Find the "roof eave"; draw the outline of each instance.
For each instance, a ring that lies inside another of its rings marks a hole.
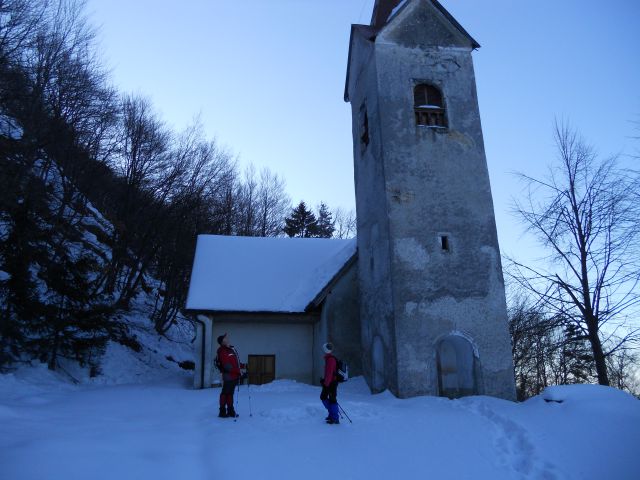
[[[352,52],[353,40],[354,33],[356,30],[361,31],[365,30],[369,32],[368,40],[374,40],[379,30],[375,28],[368,25],[356,24],[352,24],[350,34],[348,55],[344,94],[344,102],[350,102],[349,93],[349,87],[350,73]]]
[[[186,308],[181,311],[188,315],[243,315],[241,314],[250,315],[271,315],[294,316],[299,316],[312,315],[315,313],[306,310],[292,311],[266,310],[253,311],[251,310],[238,310],[208,309],[194,309]]]
[[[306,307],[304,312],[311,312],[319,307],[333,288],[342,277],[357,260],[357,249],[353,254],[329,281]]]
[[[438,0],[431,0],[435,7],[444,15],[446,19],[464,35],[471,43],[472,49],[479,49],[481,46],[447,10],[444,6],[442,6]]]

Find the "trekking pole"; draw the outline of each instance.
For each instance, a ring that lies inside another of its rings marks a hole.
[[[237,387],[237,393],[235,397],[235,405],[236,403],[235,411],[234,422],[237,422],[238,413],[239,407],[238,409],[239,404],[240,388],[240,382],[238,382]]]
[[[348,419],[350,423],[354,423],[352,421],[346,412],[340,404],[338,402],[339,411],[341,411],[344,416]]]

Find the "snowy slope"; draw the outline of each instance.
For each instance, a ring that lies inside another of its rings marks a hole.
[[[151,382],[165,379],[169,376],[187,377],[191,379],[193,370],[186,370],[178,364],[185,362],[193,362],[194,356],[193,342],[194,332],[192,326],[185,321],[179,322],[163,336],[158,334],[149,318],[149,312],[153,311],[153,296],[141,293],[134,300],[130,311],[119,313],[119,320],[127,325],[128,335],[134,345],[124,345],[115,341],[108,341],[100,362],[100,373],[97,377],[89,378],[89,368],[82,368],[75,362],[63,359],[59,361],[62,374],[76,383],[91,385],[114,385]]]
[[[636,453],[640,440],[640,402],[628,395],[606,387],[584,386],[558,387],[549,392],[549,399],[563,399],[562,403],[546,402],[541,396],[520,404],[487,397],[472,397],[454,401],[430,396],[399,401],[387,392],[371,396],[362,379],[353,379],[340,388],[339,400],[353,421],[331,427],[322,421],[326,413],[318,400],[319,388],[283,380],[251,389],[251,418],[249,414],[249,390],[245,385],[238,396],[239,421],[216,418],[218,389],[191,391],[188,376],[173,377],[157,383],[103,387],[78,387],[62,382],[47,370],[31,369],[0,377],[0,470],[2,477],[13,480],[40,479],[191,479],[396,479],[603,479],[630,480],[640,478],[640,459]]]

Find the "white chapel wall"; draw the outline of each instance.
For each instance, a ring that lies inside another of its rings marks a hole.
[[[231,342],[238,350],[241,362],[246,363],[250,354],[259,355],[276,355],[276,379],[290,379],[306,383],[312,383],[313,367],[312,349],[313,341],[313,323],[266,323],[250,322],[246,323],[228,322],[217,322],[214,318],[213,336],[214,340],[221,334],[228,333]]]

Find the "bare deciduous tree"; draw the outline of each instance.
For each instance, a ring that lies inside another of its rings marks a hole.
[[[273,173],[267,168],[263,168],[260,173],[260,177],[257,200],[258,205],[257,228],[258,235],[264,237],[281,235],[285,218],[290,208],[290,199],[285,192],[285,183],[283,178],[278,175]]]
[[[637,397],[640,396],[640,378],[638,368],[638,354],[632,350],[627,348],[622,348],[613,354],[607,357],[608,369],[610,376],[611,386],[627,391]]]
[[[542,266],[529,266],[513,260],[515,278],[521,285],[534,292],[548,311],[574,326],[581,338],[589,341],[599,384],[609,385],[606,358],[638,338],[638,328],[632,328],[628,323],[629,318],[639,310],[640,296],[638,288],[640,278],[639,245],[639,224],[637,172],[625,171],[619,167],[616,158],[599,159],[594,151],[573,129],[563,124],[556,124],[555,135],[559,164],[551,170],[547,179],[537,179],[521,175],[528,185],[528,195],[525,201],[517,203],[515,210],[548,254]]]
[[[127,304],[153,257],[153,251],[156,223],[161,212],[154,203],[162,203],[167,197],[171,189],[171,184],[177,177],[175,168],[171,168],[170,147],[170,133],[153,111],[149,101],[135,96],[124,96],[122,102],[120,132],[113,161],[114,170],[120,174],[122,181],[119,186],[114,213],[117,219],[114,223],[113,253],[109,268],[104,273],[104,285],[107,292],[119,291],[119,302]]]
[[[149,100],[134,96],[125,96],[122,101],[122,130],[118,154],[115,158],[114,167],[131,189],[141,189],[150,187],[155,178],[163,173],[168,165],[169,132],[153,111]],[[130,204],[123,207],[129,208]]]
[[[282,178],[265,167],[258,174],[254,165],[250,163],[245,169],[242,180],[235,182],[235,191],[228,201],[233,205],[232,209],[235,214],[235,234],[243,236],[276,236],[282,233],[282,225],[290,207],[290,200],[285,191],[285,183]]]
[[[342,239],[353,238],[356,234],[356,218],[353,210],[346,211],[339,207],[334,211],[334,225],[335,229],[333,233],[334,237]]]
[[[236,217],[237,234],[241,236],[256,236],[256,222],[258,214],[257,198],[258,196],[258,181],[256,177],[256,170],[254,164],[249,164],[244,171],[242,182],[238,183],[235,198],[237,219]]]
[[[155,238],[158,246],[154,264],[153,274],[161,284],[156,293],[156,303],[152,317],[157,331],[163,335],[173,325],[177,316],[185,304],[193,254],[197,235],[204,232],[211,233],[219,233],[222,226],[218,221],[215,213],[224,199],[226,186],[234,174],[235,166],[229,153],[218,147],[214,141],[207,141],[203,136],[201,125],[197,122],[180,136],[171,154],[175,171],[169,200],[164,204],[162,221],[158,223]]]
[[[509,327],[512,343],[512,352],[517,390],[517,399],[523,400],[531,396],[539,394],[545,387],[549,385],[547,364],[552,355],[553,346],[552,335],[556,325],[548,320],[542,312],[534,305],[528,305],[523,296],[512,300],[508,309]]]
[[[4,61],[19,60],[20,55],[24,52],[25,46],[32,41],[34,31],[42,25],[42,18],[46,10],[47,6],[46,2],[36,2],[28,0],[0,0],[0,60]]]

